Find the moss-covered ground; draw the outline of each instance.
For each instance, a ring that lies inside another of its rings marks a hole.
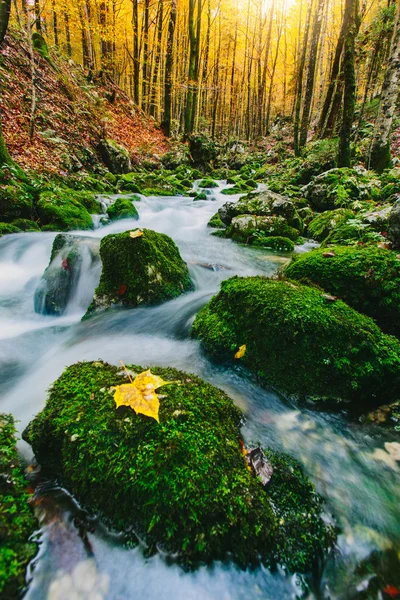
[[[158,548],[175,555],[185,567],[230,557],[243,567],[262,561],[266,564],[284,563],[292,570],[307,571],[332,540],[333,533],[321,519],[321,500],[297,463],[285,455],[265,450],[274,470],[271,480],[266,489],[248,468],[241,449],[239,427],[242,417],[241,412],[223,392],[194,376],[171,369],[153,368],[152,372],[173,383],[163,388],[160,402],[159,423],[126,407],[116,408],[113,396],[114,386],[128,382],[125,373],[119,368],[100,362],[74,364],[52,386],[45,408],[32,422],[24,433],[24,438],[31,443],[37,458],[46,472],[59,480],[91,511],[99,512],[117,529],[137,534],[147,545],[147,552],[153,552]],[[132,374],[141,372],[144,368],[132,365],[127,367]]]
[[[37,527],[32,511],[28,503],[29,496],[22,466],[20,464],[16,448],[15,428],[13,418],[9,415],[0,414],[0,597],[4,600],[13,600],[19,597],[21,592],[25,585],[25,576],[27,564],[36,555],[37,545],[29,539]]]

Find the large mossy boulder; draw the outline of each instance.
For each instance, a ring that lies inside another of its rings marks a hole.
[[[400,386],[400,343],[396,338],[384,334],[370,318],[359,313],[340,300],[332,302],[332,297],[315,288],[283,280],[270,280],[262,277],[234,278],[223,282],[221,290],[199,314],[194,322],[193,333],[202,340],[205,349],[213,357],[221,360],[232,359],[238,348],[245,344],[247,349],[241,361],[265,383],[301,399],[307,397],[328,405],[350,403],[355,410],[363,410],[372,405],[384,404],[398,399]]]
[[[0,186],[0,221],[9,223],[17,219],[31,219],[33,211],[33,192],[31,188],[23,183],[10,181]]]
[[[113,139],[108,138],[103,140],[99,144],[99,152],[104,163],[112,174],[130,173],[132,166],[130,155],[127,149],[119,144]]]
[[[10,223],[1,223],[0,221],[0,236],[7,234],[11,234],[20,233],[22,232],[22,229]]]
[[[219,210],[219,215],[224,224],[228,226],[235,217],[242,215],[252,215],[269,217],[274,216],[282,217],[287,221],[288,225],[299,230],[302,226],[301,220],[292,201],[286,197],[268,190],[263,192],[250,194],[236,202],[226,202]]]
[[[90,193],[70,191],[60,188],[47,191],[41,193],[36,207],[37,213],[40,219],[40,224],[47,230],[59,231],[78,230],[86,230],[93,229],[93,221],[88,209],[84,205],[86,195],[92,201],[94,195]]]
[[[317,214],[309,223],[307,227],[307,233],[309,237],[320,242],[324,241],[330,234],[333,231],[348,220],[354,217],[353,211],[343,208],[339,208],[334,210],[330,210]]]
[[[34,306],[35,312],[40,314],[61,316],[65,311],[76,289],[84,267],[87,276],[99,261],[99,241],[92,238],[67,234],[57,234],[53,243],[49,266],[46,269],[35,292],[34,299]]]
[[[173,369],[153,368],[153,373],[172,383],[164,387],[159,412],[159,422],[123,406],[117,409],[113,397],[115,386],[130,383],[122,369],[100,362],[86,362],[70,366],[52,386],[45,408],[29,425],[23,436],[31,444],[37,458],[46,474],[56,478],[91,512],[100,513],[113,527],[145,540],[150,553],[160,550],[174,555],[181,564],[193,567],[200,563],[231,558],[244,567],[262,561],[268,565],[284,562],[290,570],[307,571],[332,539],[332,531],[321,519],[321,500],[297,463],[285,455],[266,449],[264,454],[273,470],[271,479],[265,488],[248,467],[242,451],[239,428],[243,415],[226,394],[196,377]],[[131,377],[143,371],[142,367],[128,365]]]
[[[140,236],[140,231],[127,231],[123,233],[107,235],[102,239],[100,247],[100,254],[102,262],[102,272],[100,282],[95,292],[92,303],[88,309],[88,313],[116,305],[135,307],[142,304],[158,304],[178,296],[183,292],[191,290],[193,286],[186,264],[183,260],[176,245],[169,236],[145,228]]]
[[[299,238],[299,231],[289,225],[284,217],[274,216],[254,216],[249,214],[245,214],[233,218],[230,225],[226,231],[226,237],[230,237],[235,241],[250,244],[254,243],[259,237],[284,237],[295,242]]]
[[[392,241],[394,247],[398,249],[400,248],[400,198],[394,204],[389,215],[388,226],[388,239]]]
[[[107,214],[112,221],[129,218],[134,219],[138,219],[139,217],[138,211],[131,201],[126,198],[119,198],[107,208]]]
[[[375,199],[379,196],[380,190],[380,181],[372,177],[365,169],[334,168],[313,178],[309,184],[302,188],[302,194],[309,202],[312,209],[318,212],[340,208],[351,208],[354,201],[359,201]]]
[[[330,248],[329,252],[319,249],[294,257],[289,265],[285,269],[286,277],[308,283],[316,284],[328,292],[339,297],[355,309],[372,317],[384,331],[400,337],[400,260],[393,251],[380,248],[376,246],[366,246],[346,247],[338,246]]]
[[[29,502],[29,495],[23,469],[20,463],[16,447],[15,429],[13,418],[9,415],[0,414],[0,597],[4,600],[12,600],[19,598],[26,582],[25,576],[28,563],[34,558],[38,546],[30,539],[37,527]]]

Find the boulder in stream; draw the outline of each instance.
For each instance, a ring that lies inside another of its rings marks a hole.
[[[128,406],[117,407],[114,398],[115,386],[130,383],[126,373],[118,367],[98,361],[79,363],[69,367],[52,386],[45,408],[29,425],[22,437],[31,444],[44,473],[55,478],[72,493],[85,508],[104,517],[114,528],[145,541],[149,553],[159,550],[174,556],[185,568],[230,558],[244,568],[262,562],[267,565],[284,564],[292,571],[307,571],[333,541],[335,531],[321,519],[322,501],[296,461],[285,455],[267,448],[263,450],[264,472],[268,470],[264,486],[253,468],[248,468],[239,428],[243,418],[242,413],[225,393],[193,375],[167,368],[153,368],[153,373],[171,383],[164,387],[160,398],[159,421],[134,411]],[[143,367],[127,365],[129,375],[133,377],[143,371]]]
[[[73,294],[76,290],[82,271],[86,271],[85,276],[99,264],[99,241],[93,238],[68,234],[58,234],[54,241],[49,265],[46,269],[34,295],[34,308],[37,313],[49,315],[62,315],[65,311]]]
[[[138,219],[139,215],[137,209],[129,199],[125,198],[117,198],[107,209],[107,214],[112,221],[129,218],[134,219]]]
[[[30,538],[38,527],[29,503],[29,495],[27,491],[27,482],[17,454],[14,421],[11,415],[0,414],[0,542],[0,595],[3,600],[9,600],[20,597],[22,591],[26,584],[25,576],[27,564],[34,558],[37,551],[37,546]]]
[[[400,258],[395,252],[375,246],[336,246],[329,248],[329,253],[322,249],[318,249],[293,257],[291,262],[285,269],[285,274],[287,278],[318,285],[326,291],[339,297],[355,309],[372,317],[385,332],[400,337]]]
[[[183,292],[191,290],[193,286],[186,264],[183,260],[176,245],[169,236],[144,228],[143,233],[139,230],[107,235],[102,239],[100,247],[100,254],[102,262],[102,271],[101,278],[86,316],[96,310],[107,309],[114,305],[120,305],[134,307],[143,304],[158,304],[178,296]]]
[[[93,205],[100,206],[96,203],[94,194],[90,192],[80,192],[58,188],[50,191],[44,191],[40,195],[36,208],[40,223],[44,230],[59,231],[77,230],[80,229],[84,230],[93,229],[93,221],[91,216],[91,212],[96,212]]]
[[[361,412],[373,406],[397,400],[400,387],[400,343],[396,338],[382,333],[372,319],[359,313],[343,302],[325,294],[319,289],[284,280],[271,280],[263,277],[232,278],[222,283],[221,290],[197,316],[193,326],[193,333],[201,339],[207,352],[217,360],[232,360],[239,347],[246,344],[246,351],[241,362],[259,377],[263,383],[301,399],[311,399],[321,406],[337,406],[348,405],[355,410]]]

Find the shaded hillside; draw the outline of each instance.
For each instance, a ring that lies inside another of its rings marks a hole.
[[[101,138],[111,138],[128,150],[134,164],[148,160],[155,161],[168,150],[168,142],[153,120],[136,107],[124,92],[108,78],[99,76],[89,81],[82,68],[52,52],[48,60],[35,50],[37,107],[35,134],[33,140],[29,141],[29,129],[31,105],[31,79],[29,51],[25,36],[20,32],[11,30],[1,50],[0,69],[0,104],[5,139],[11,156],[25,169],[58,174],[83,169],[96,171],[102,164],[98,146]]]

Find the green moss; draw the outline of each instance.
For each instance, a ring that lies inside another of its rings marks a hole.
[[[17,219],[13,221],[12,225],[24,231],[30,231],[32,230],[39,231],[40,228],[36,222],[28,219]]]
[[[99,285],[96,290],[93,301],[88,310],[88,314],[96,309],[107,308],[115,304],[119,304],[133,307],[143,304],[158,304],[179,295],[183,292],[192,289],[192,284],[186,263],[182,259],[175,243],[167,235],[144,229],[142,237],[130,238],[130,230],[120,234],[107,235],[102,239],[100,247],[100,254],[102,261],[102,273]]]
[[[261,236],[254,238],[253,245],[272,249],[272,250],[288,252],[293,252],[294,248],[294,242],[288,238],[277,236],[265,237],[261,235]]]
[[[207,179],[202,179],[199,183],[198,187],[201,188],[214,188],[218,187],[218,183],[216,181],[209,178],[205,178]]]
[[[400,260],[394,252],[373,246],[359,247],[334,247],[329,250],[335,254],[331,257],[324,257],[324,250],[316,250],[293,258],[291,263],[285,268],[285,273],[288,278],[311,282],[316,284],[332,294],[339,296],[353,308],[374,318],[380,327],[388,333],[400,336]]]
[[[307,228],[307,232],[310,237],[320,242],[327,238],[332,231],[344,223],[350,218],[354,217],[354,213],[348,209],[340,208],[334,210],[326,211],[317,215],[316,217],[312,219]]]
[[[3,600],[11,600],[18,597],[25,585],[25,575],[27,564],[35,556],[37,548],[35,543],[29,541],[36,528],[36,523],[28,503],[29,496],[26,490],[27,485],[19,459],[16,448],[15,430],[13,418],[9,415],[1,414],[0,419],[0,595]]]
[[[225,225],[221,220],[218,212],[213,215],[213,216],[209,221],[207,224],[208,227],[215,228],[225,228]]]
[[[300,397],[314,397],[318,400],[333,403],[344,401],[352,403],[354,409],[361,410],[367,406],[387,402],[392,398],[397,400],[400,381],[400,342],[393,337],[383,334],[370,318],[360,314],[341,301],[329,302],[320,290],[300,284],[257,277],[241,278],[235,277],[223,283],[220,292],[198,315],[193,326],[193,333],[201,338],[208,353],[216,359],[231,359],[239,346],[246,343],[247,349],[242,362],[264,382],[281,390]]]
[[[22,230],[16,226],[12,224],[6,223],[0,223],[0,235],[8,234],[21,233]]]
[[[33,208],[33,201],[34,197],[32,189],[28,186],[18,181],[12,181],[0,186],[0,220],[6,222],[11,222],[18,218],[31,219]]]
[[[93,221],[87,209],[83,206],[82,202],[84,195],[78,192],[67,192],[61,189],[55,189],[52,191],[41,192],[37,206],[37,211],[41,225],[47,225],[47,229],[64,231],[78,229],[93,229]]]
[[[255,239],[259,237],[284,237],[295,242],[299,236],[299,231],[288,225],[284,217],[270,216],[253,217],[252,215],[240,215],[233,219],[226,232],[227,237],[231,238],[235,241],[243,243],[252,244]]]
[[[205,192],[202,192],[195,194],[193,198],[195,202],[196,201],[207,200],[207,194]]]
[[[112,221],[129,218],[138,219],[139,217],[138,211],[131,201],[125,198],[118,198],[114,203],[107,208],[107,213]]]
[[[265,489],[247,468],[239,442],[240,411],[224,393],[194,376],[171,369],[153,368],[153,372],[168,381],[179,382],[163,388],[163,398],[160,402],[160,424],[148,417],[135,414],[128,406],[116,410],[110,387],[129,381],[119,368],[100,362],[74,364],[54,383],[44,410],[32,421],[24,435],[46,472],[61,481],[89,511],[100,512],[117,530],[134,531],[147,542],[150,553],[156,551],[156,547],[175,555],[187,567],[229,556],[243,567],[261,560],[267,564],[284,561],[291,570],[307,570],[329,542],[329,533],[321,519],[321,501],[295,461],[272,451],[266,452],[274,468],[271,482]],[[127,366],[136,373],[143,371],[143,367]]]
[[[243,191],[247,191],[246,190],[242,190],[239,186],[235,185],[234,187],[230,188],[224,188],[221,192],[221,194],[226,195],[235,195],[243,193]]]

